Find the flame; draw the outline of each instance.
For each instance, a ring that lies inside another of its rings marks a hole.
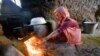
[[[36,36],[33,36],[24,42],[25,46],[26,45],[28,53],[28,56],[45,56],[43,55],[44,53],[43,42],[41,38],[40,37],[35,35]]]

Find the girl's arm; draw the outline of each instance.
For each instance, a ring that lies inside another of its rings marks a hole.
[[[46,41],[51,38],[55,37],[59,34],[57,30],[54,31],[42,40]]]
[[[70,26],[68,22],[65,22],[64,24],[54,31],[42,40],[46,41],[51,38],[55,37],[59,34],[63,32],[63,30]]]

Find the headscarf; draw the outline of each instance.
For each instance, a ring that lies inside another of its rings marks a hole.
[[[66,7],[63,7],[63,6],[59,7],[54,10],[54,13],[56,15],[56,17],[59,17],[59,18],[56,18],[57,21],[57,24],[60,21],[60,24],[63,23],[65,19],[70,18],[70,15],[67,8]],[[63,18],[61,18],[62,16]],[[60,17],[59,16],[60,16]]]

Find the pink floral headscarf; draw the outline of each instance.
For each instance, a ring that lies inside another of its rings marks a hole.
[[[66,7],[63,7],[62,6],[57,8],[57,9],[54,10],[54,13],[56,17],[59,17],[55,19],[57,20],[57,22],[59,22],[60,24],[64,22],[65,19],[70,18],[70,15],[67,8]],[[60,22],[59,21],[60,21]]]

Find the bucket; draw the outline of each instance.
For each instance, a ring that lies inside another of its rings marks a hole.
[[[93,22],[85,22],[83,23],[84,33],[91,34],[95,31],[98,24],[99,23]]]

